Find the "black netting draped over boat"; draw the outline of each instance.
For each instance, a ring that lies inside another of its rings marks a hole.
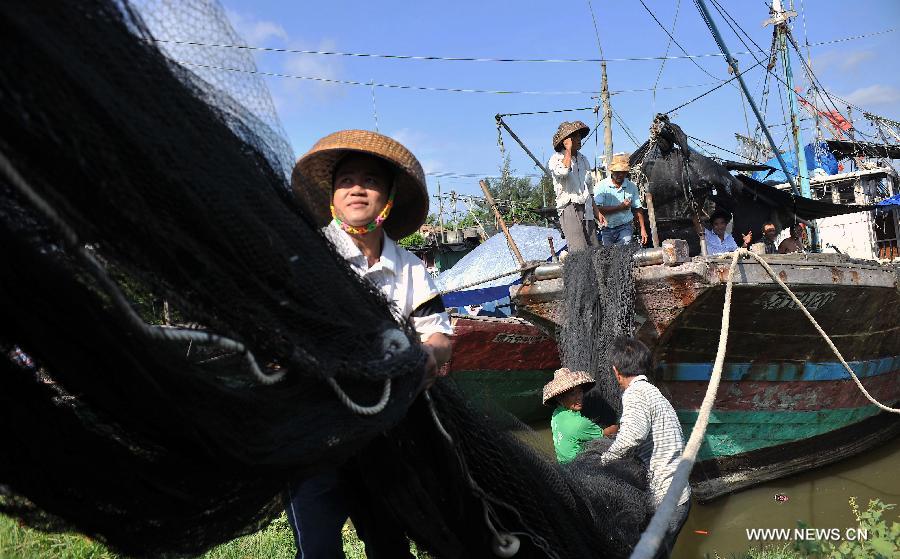
[[[635,299],[633,254],[640,248],[636,243],[607,246],[570,253],[565,262],[563,279],[565,287],[564,314],[558,338],[562,365],[573,370],[587,371],[595,378],[596,384],[585,396],[583,414],[605,424],[616,423],[621,415],[621,389],[612,374],[607,358],[610,343],[618,336],[632,336],[634,331]]]
[[[602,470],[589,456],[566,469],[524,444],[498,420],[472,410],[447,380],[432,389],[434,408],[417,395],[425,357],[409,325],[394,322],[387,302],[348,268],[297,205],[285,181],[283,144],[272,140],[265,120],[219,85],[166,58],[131,4],[113,0],[0,3],[0,239],[6,262],[0,269],[0,351],[34,359],[0,359],[0,416],[5,446],[0,462],[0,511],[46,530],[79,530],[131,556],[193,555],[261,527],[281,513],[281,494],[288,484],[325,469],[341,467],[358,487],[361,503],[381,513],[438,557],[489,557],[495,531],[521,539],[520,557],[627,556],[650,511],[643,479],[631,462]],[[165,300],[192,328],[146,325],[132,307],[148,297]]]

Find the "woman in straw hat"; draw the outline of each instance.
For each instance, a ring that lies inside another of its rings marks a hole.
[[[580,121],[566,122],[561,123],[553,138],[553,146],[556,153],[550,158],[548,165],[554,189],[561,228],[568,244],[570,252],[599,244],[596,235],[595,213],[590,194],[593,182],[590,163],[586,157],[579,152],[582,140],[589,132],[589,127]]]
[[[565,463],[573,460],[582,449],[584,443],[595,439],[613,435],[618,428],[615,424],[604,429],[581,414],[584,393],[596,383],[590,375],[581,371],[572,371],[567,368],[560,368],[554,372],[554,377],[543,389],[543,405],[556,404],[551,420],[551,427],[554,446],[558,462]]]
[[[612,161],[609,166],[610,176],[600,181],[594,189],[594,201],[598,211],[606,217],[606,227],[601,230],[601,238],[603,245],[626,244],[631,242],[633,237],[632,218],[637,217],[640,228],[640,240],[642,245],[647,243],[648,236],[638,187],[626,177],[630,170],[629,155],[623,153],[613,155]]]
[[[370,131],[346,130],[328,135],[317,142],[295,165],[292,176],[292,188],[302,204],[354,271],[374,284],[392,302],[398,320],[411,320],[427,356],[422,387],[433,382],[440,367],[449,360],[451,325],[440,296],[422,262],[394,241],[418,230],[428,214],[428,197],[424,173],[418,161],[404,146],[390,138]],[[366,517],[337,472],[331,471],[307,479],[291,491],[287,512],[298,549],[297,558],[343,557],[341,531],[352,509],[354,522],[370,556],[409,557],[409,544],[402,532],[385,528],[382,520]]]

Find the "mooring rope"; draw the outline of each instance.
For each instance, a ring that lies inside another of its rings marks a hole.
[[[739,249],[739,254],[747,254],[756,260],[766,271],[769,276],[775,281],[786,291],[793,301],[809,320],[826,342],[835,355],[854,381],[859,389],[868,400],[874,405],[884,411],[892,413],[900,414],[900,409],[887,407],[871,396],[830,338],[811,314],[806,307],[776,273],[772,269],[768,263],[758,255],[745,249]]]
[[[884,411],[900,414],[900,410],[888,407],[875,400],[867,391],[835,345],[804,305],[762,257],[744,248],[740,248],[731,254],[731,262],[727,278],[722,323],[716,357],[708,386],[690,437],[687,443],[669,489],[631,555],[629,559],[653,559],[668,529],[670,518],[674,512],[679,498],[689,482],[689,477],[704,437],[712,408],[721,378],[727,344],[733,288],[733,278],[739,258],[743,256],[750,256],[763,267],[771,278],[786,291],[796,305],[805,315],[824,339],[865,396],[873,404]]]
[[[733,285],[733,277],[742,248],[733,254],[727,279],[722,324],[717,352],[708,387],[699,411],[698,416],[670,486],[663,500],[657,508],[654,515],[631,555],[631,559],[653,559],[668,529],[669,521],[675,510],[678,500],[689,481],[689,476],[704,438],[711,411],[721,378],[728,336]]]

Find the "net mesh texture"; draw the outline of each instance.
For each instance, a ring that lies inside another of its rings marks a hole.
[[[215,81],[176,63],[162,53],[141,15],[131,4],[102,0],[0,4],[0,116],[0,215],[0,242],[11,265],[0,267],[0,349],[5,354],[20,348],[34,359],[34,366],[0,358],[0,420],[8,449],[0,460],[0,510],[44,530],[78,530],[129,556],[192,556],[238,536],[256,531],[281,513],[283,490],[311,473],[339,467],[352,479],[361,501],[438,557],[489,557],[492,534],[484,515],[500,530],[521,536],[520,557],[627,557],[651,511],[644,481],[633,462],[601,469],[594,450],[564,468],[521,442],[507,416],[474,411],[448,379],[433,389],[435,411],[453,441],[445,439],[418,393],[425,359],[410,325],[396,323],[383,296],[353,273],[298,206],[286,182],[284,145],[266,119]],[[96,259],[125,287],[157,293],[206,331],[241,342],[263,369],[287,371],[283,381],[267,385],[249,372],[242,356],[150,336],[117,307],[109,287],[99,279],[84,253]],[[615,250],[590,253],[588,266],[571,254],[572,269],[594,270],[587,276],[565,280],[591,298],[589,283],[601,276],[592,321],[605,335],[630,325],[623,299],[633,290],[630,255]],[[338,401],[325,380],[336,379],[357,403],[377,402],[386,379],[392,379],[392,394],[384,411],[371,416],[356,415]],[[587,369],[602,379],[602,342],[591,341],[563,356],[587,360]],[[410,342],[409,349],[385,356],[384,338],[399,329]],[[569,343],[577,345],[576,325],[567,325]],[[619,396],[608,391],[603,398],[613,410]]]

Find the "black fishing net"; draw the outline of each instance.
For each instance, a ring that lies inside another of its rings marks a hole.
[[[473,409],[449,381],[438,384],[433,394],[439,418],[453,440],[453,445],[434,430],[426,404],[420,401],[411,408],[408,418],[386,436],[375,441],[346,468],[362,482],[357,489],[359,495],[366,495],[381,516],[398,524],[427,551],[438,557],[493,557],[494,533],[485,527],[487,517],[497,532],[518,536],[522,546],[515,557],[628,557],[653,512],[642,465],[630,457],[603,468],[598,457],[604,446],[595,446],[570,464],[560,466],[552,458],[523,443],[519,436],[509,431],[508,419]]]
[[[563,319],[558,338],[562,365],[574,370],[586,371],[595,377],[596,384],[585,396],[583,414],[603,424],[616,423],[621,413],[621,390],[614,377],[607,359],[609,345],[616,336],[633,335],[635,307],[634,268],[633,254],[640,248],[635,242],[627,245],[606,246],[570,253],[565,262],[564,277],[565,293]]]
[[[402,417],[421,379],[423,358],[411,336],[412,348],[384,361],[384,332],[411,332],[393,321],[387,304],[370,285],[357,279],[295,203],[271,146],[255,135],[256,122],[216,88],[165,58],[155,47],[135,10],[110,1],[4,3],[0,8],[0,156],[0,240],[8,265],[0,266],[0,343],[3,353],[18,345],[43,369],[44,380],[5,361],[0,379],[0,414],[7,448],[0,463],[0,509],[38,526],[59,526],[59,520],[129,553],[196,552],[257,527],[272,517],[288,479],[337,464]],[[207,331],[242,343],[268,375],[288,371],[283,381],[269,386],[251,373],[245,358],[213,354],[187,340],[169,340],[140,328],[115,302],[115,292],[103,279],[111,266],[136,290],[158,294]],[[335,378],[358,403],[378,402],[385,379],[393,378],[392,395],[384,412],[368,418],[347,410],[325,381]]]
[[[8,265],[0,268],[0,353],[12,356],[18,347],[34,359],[34,367],[12,358],[0,360],[0,417],[6,449],[0,460],[0,511],[41,529],[81,531],[130,556],[190,556],[263,526],[281,512],[281,495],[289,484],[318,471],[340,467],[356,487],[360,502],[439,557],[488,557],[495,532],[515,534],[522,540],[521,557],[627,557],[650,513],[643,480],[625,465],[602,469],[594,453],[566,468],[521,442],[506,421],[473,410],[447,380],[433,388],[434,410],[417,395],[425,359],[409,326],[393,321],[387,302],[349,269],[298,207],[286,183],[284,145],[271,139],[266,119],[215,83],[166,57],[131,4],[102,0],[0,4],[0,239]],[[599,257],[591,275],[604,274],[595,324],[610,337],[628,323],[619,305],[630,283],[612,285],[632,264],[617,248]],[[137,319],[121,292],[150,294],[169,302],[195,329],[147,326]],[[386,407],[376,414],[360,415],[339,399],[333,381],[360,405],[370,406],[381,398],[387,380],[392,381]]]

